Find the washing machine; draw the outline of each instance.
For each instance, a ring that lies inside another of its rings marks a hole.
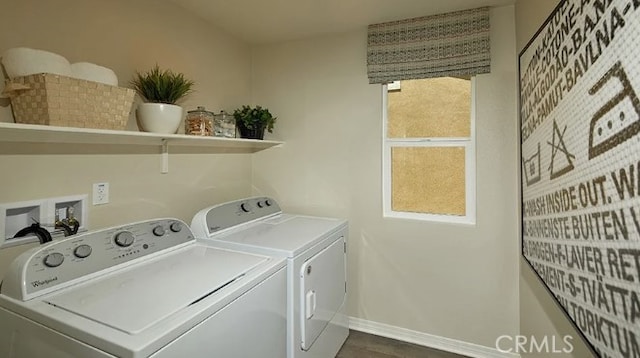
[[[25,358],[113,357],[134,358],[144,357],[235,358],[262,357],[283,358],[286,354],[286,259],[219,248],[195,240],[188,226],[180,220],[168,218],[150,220],[86,233],[51,242],[22,253],[12,264],[0,287],[0,356]]]
[[[197,238],[205,238],[218,247],[252,253],[287,258],[287,358],[324,358],[335,357],[348,335],[348,319],[345,312],[347,296],[346,273],[346,243],[348,232],[346,220],[283,213],[275,200],[267,197],[254,197],[221,204],[204,209],[194,216],[191,227]]]

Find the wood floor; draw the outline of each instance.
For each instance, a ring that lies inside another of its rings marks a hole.
[[[351,330],[349,336],[336,358],[465,358],[465,356],[458,355],[404,342]]]

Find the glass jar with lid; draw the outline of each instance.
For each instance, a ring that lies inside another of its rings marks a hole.
[[[198,106],[196,110],[189,111],[185,120],[185,134],[190,135],[211,136],[213,135],[213,131],[214,113],[206,110],[204,106]]]
[[[215,113],[214,130],[214,135],[219,137],[234,138],[236,135],[236,129],[235,120],[234,116],[223,110],[216,114]]]

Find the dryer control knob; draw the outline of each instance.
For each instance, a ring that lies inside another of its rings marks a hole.
[[[74,249],[74,255],[78,258],[85,258],[89,256],[91,254],[92,250],[91,246],[84,244],[80,245]]]
[[[63,262],[64,261],[64,257],[61,253],[55,252],[48,255],[44,258],[44,263],[47,267],[51,267],[51,268],[60,266]]]
[[[178,231],[179,233],[182,229],[182,224],[179,222],[173,222],[170,226],[170,230],[177,233]]]
[[[257,205],[259,208],[263,208],[264,205],[266,205],[261,202],[259,201],[258,200]]]
[[[155,226],[152,231],[154,235],[160,237],[164,235],[165,233],[165,229],[160,225],[156,226]]]
[[[272,205],[271,201],[267,199],[267,201],[266,199],[264,203],[266,206],[270,206]]]
[[[115,242],[118,246],[123,247],[128,247],[128,246],[132,245],[135,239],[134,235],[132,233],[128,231],[124,231],[117,233],[115,236]]]
[[[240,205],[242,211],[247,213],[251,211],[251,209],[248,203],[242,203],[241,206]]]

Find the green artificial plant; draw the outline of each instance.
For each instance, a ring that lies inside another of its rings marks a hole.
[[[185,78],[182,73],[175,73],[170,70],[161,70],[157,64],[154,68],[144,73],[136,72],[134,79],[130,82],[139,95],[148,102],[159,103],[174,104],[191,92],[194,82]]]
[[[238,126],[243,126],[250,130],[258,130],[262,128],[266,129],[267,131],[271,133],[275,122],[277,118],[272,115],[269,110],[258,105],[254,108],[244,104],[242,107],[235,110],[233,114],[234,117]]]

